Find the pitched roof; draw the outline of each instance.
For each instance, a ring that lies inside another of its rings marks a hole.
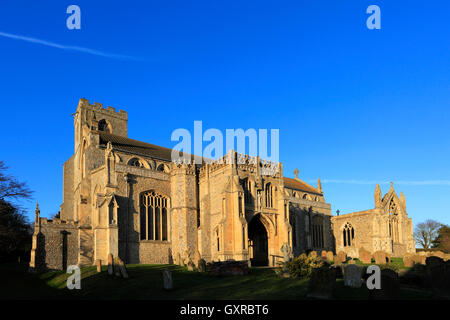
[[[99,131],[95,130],[94,132],[99,134],[100,138],[100,144],[107,144],[109,141],[116,148],[119,150],[136,154],[144,155],[168,161],[171,161],[171,157],[172,149],[167,148],[163,147],[120,136],[108,133],[103,131]],[[195,158],[191,155],[191,159]]]
[[[309,192],[317,194],[321,194],[316,188],[299,179],[294,179],[286,177],[283,177],[285,187],[302,191]]]

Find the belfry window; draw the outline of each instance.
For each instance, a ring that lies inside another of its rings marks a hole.
[[[350,223],[347,223],[344,228],[343,231],[343,243],[344,247],[348,246],[352,246],[354,241],[354,229],[351,225]]]
[[[269,182],[266,186],[265,190],[266,202],[266,207],[272,208],[273,206],[273,188],[271,184]]]
[[[103,119],[98,122],[98,129],[99,131],[103,131],[109,133],[111,133],[111,127],[106,120]]]
[[[142,193],[140,201],[140,217],[141,215],[140,236],[140,240],[151,240],[168,241],[168,227],[167,223],[168,219],[167,217],[168,213],[167,209],[168,203],[168,199],[164,196],[153,191]]]

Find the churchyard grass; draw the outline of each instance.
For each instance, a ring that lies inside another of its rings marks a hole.
[[[188,272],[187,268],[174,265],[126,265],[131,278],[125,279],[107,275],[107,266],[102,266],[102,273],[97,273],[95,266],[81,268],[81,290],[68,290],[65,285],[69,275],[61,271],[55,271],[38,274],[27,273],[27,264],[4,264],[0,266],[0,271],[5,276],[0,291],[0,299],[88,299],[92,300],[125,299],[160,299],[164,300],[195,299],[255,299],[288,300],[305,299],[308,283],[308,279],[279,278],[271,268],[250,268],[250,274],[243,276],[229,276],[217,277],[206,273]],[[354,289],[343,286],[343,280],[338,278],[334,295],[336,299],[367,299],[368,291],[364,284],[361,289]],[[402,288],[402,299],[429,299],[432,295],[427,291],[415,290]],[[174,290],[170,291],[163,290],[162,271],[167,268],[172,271],[174,282]]]

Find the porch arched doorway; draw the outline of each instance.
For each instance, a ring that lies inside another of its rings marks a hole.
[[[265,227],[261,221],[261,216],[258,214],[251,220],[248,226],[249,251],[250,255],[251,265],[254,266],[268,266],[268,235]]]

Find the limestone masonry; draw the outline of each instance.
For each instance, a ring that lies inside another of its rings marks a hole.
[[[65,269],[70,264],[93,265],[97,259],[104,265],[108,263],[108,254],[118,257],[126,263],[158,264],[181,263],[192,260],[196,265],[201,257],[204,261],[250,260],[252,265],[276,266],[283,258],[282,246],[289,246],[294,256],[309,251],[343,251],[353,257],[358,257],[360,247],[372,253],[380,250],[398,256],[415,251],[411,219],[407,217],[405,200],[403,193],[398,199],[393,186],[383,198],[378,185],[375,194],[375,209],[332,217],[330,204],[326,203],[320,181],[316,188],[299,179],[297,169],[294,178],[284,177],[282,163],[272,163],[253,157],[232,152],[223,157],[232,157],[233,162],[217,161],[199,164],[177,164],[171,161],[171,149],[133,140],[127,137],[127,113],[80,99],[74,118],[75,140],[74,153],[64,164],[63,202],[60,211],[60,219],[47,220],[41,217],[37,207],[30,265],[31,269]],[[277,165],[278,171],[272,170]],[[270,175],[266,172],[277,172]]]

